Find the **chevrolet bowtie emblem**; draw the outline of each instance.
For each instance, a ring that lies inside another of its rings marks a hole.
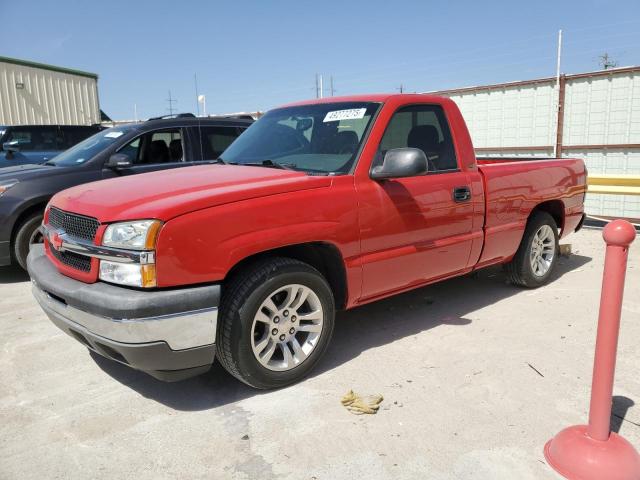
[[[51,246],[57,251],[59,251],[62,246],[63,242],[63,239],[62,239],[60,234],[56,231],[50,231],[49,234],[49,241]]]

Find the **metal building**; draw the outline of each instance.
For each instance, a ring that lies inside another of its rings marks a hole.
[[[87,125],[100,123],[100,114],[97,85],[98,76],[96,74],[49,65],[4,57],[0,57],[0,125],[40,124]]]
[[[459,106],[467,121],[478,156],[558,156],[584,158],[590,174],[640,175],[640,66],[636,66],[568,75],[561,75],[558,82],[555,77],[432,92],[452,98]],[[640,218],[640,196],[588,193],[586,202],[587,214],[597,216]]]

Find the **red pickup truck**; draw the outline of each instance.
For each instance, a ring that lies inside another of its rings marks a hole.
[[[510,281],[526,288],[547,283],[558,257],[558,239],[582,227],[587,172],[579,159],[476,160],[471,139],[456,103],[433,95],[356,95],[305,102],[274,109],[249,128],[223,154],[216,165],[200,166],[91,183],[58,193],[48,205],[43,223],[44,246],[32,249],[28,262],[35,296],[53,323],[95,352],[168,381],[207,372],[215,358],[236,378],[256,388],[280,387],[301,379],[319,361],[331,337],[336,309],[347,309],[494,264],[504,264]]]

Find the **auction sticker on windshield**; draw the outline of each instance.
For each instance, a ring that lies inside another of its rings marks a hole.
[[[328,122],[344,120],[357,119],[363,119],[366,112],[366,108],[360,108],[358,109],[348,109],[328,112],[324,118],[323,122]]]
[[[106,134],[105,133],[105,138],[117,138],[123,135],[124,133],[120,131],[114,131]]]

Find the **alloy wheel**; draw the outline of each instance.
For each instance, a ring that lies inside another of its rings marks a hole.
[[[317,346],[322,332],[324,313],[319,297],[311,288],[298,284],[290,284],[279,288],[269,294],[259,307],[254,318],[251,331],[251,346],[255,357],[261,365],[270,370],[279,371],[289,371],[304,362]]]
[[[530,257],[530,261],[533,273],[539,277],[543,277],[550,269],[556,253],[555,236],[552,228],[548,225],[543,225],[536,231],[531,244]]]

